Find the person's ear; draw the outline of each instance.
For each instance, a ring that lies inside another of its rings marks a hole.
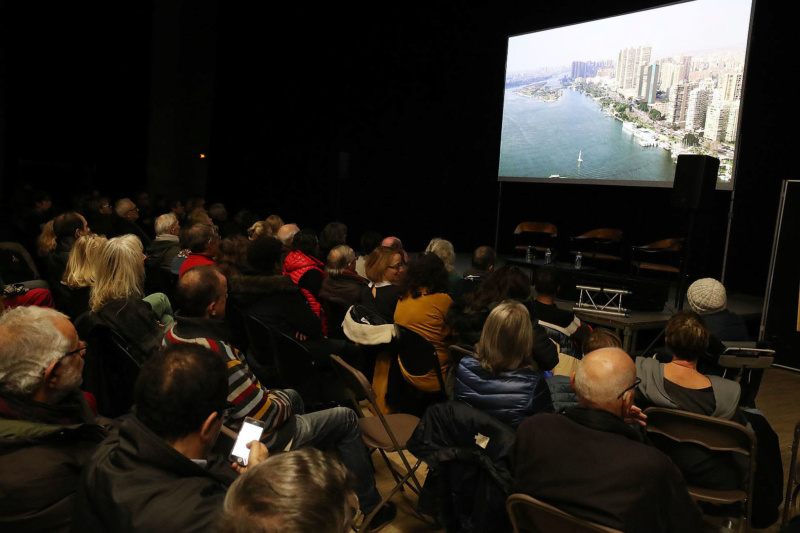
[[[202,441],[207,442],[216,439],[221,423],[221,419],[218,412],[215,411],[210,414],[201,427],[200,434]]]
[[[60,373],[58,367],[60,361],[56,360],[51,363],[45,370],[44,377],[43,381],[47,389],[54,389],[57,387],[60,377]]]
[[[570,383],[572,391],[575,392],[575,378],[576,374],[574,371],[570,377]]]
[[[216,301],[213,301],[207,306],[206,311],[206,317],[209,318],[216,316]]]
[[[495,266],[496,265],[492,264],[487,268],[487,272],[491,273],[492,272],[494,271]]]

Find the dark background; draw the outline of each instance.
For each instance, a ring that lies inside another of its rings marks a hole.
[[[15,200],[27,185],[48,190],[59,208],[68,209],[73,195],[94,188],[115,198],[146,189],[157,195],[197,195],[226,203],[230,212],[244,206],[316,229],[337,218],[348,224],[351,244],[368,228],[400,236],[410,250],[422,249],[432,236],[448,237],[460,252],[494,242],[499,190],[497,179],[506,44],[508,35],[583,21],[672,2],[631,0],[603,3],[569,0],[557,2],[497,2],[481,6],[455,1],[424,4],[240,5],[231,2],[166,0],[71,3],[19,2],[0,6],[0,193],[5,212],[18,207]],[[797,48],[790,19],[761,1],[756,8],[742,115],[737,178],[726,275],[728,289],[764,294],[782,179],[792,177],[793,136],[786,53]],[[628,244],[642,244],[685,232],[686,216],[669,209],[670,190],[604,186],[503,183],[499,251],[509,252],[513,228],[524,219],[555,222],[564,238],[598,227],[622,227]],[[693,276],[721,275],[731,192],[716,192],[714,212],[700,217]]]

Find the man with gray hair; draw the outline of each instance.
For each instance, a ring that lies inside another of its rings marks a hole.
[[[292,249],[294,236],[301,230],[296,224],[289,223],[281,226],[276,233],[276,238],[282,243],[283,257],[285,257]]]
[[[679,532],[699,530],[701,513],[687,492],[686,483],[678,469],[664,453],[646,444],[638,425],[645,425],[645,416],[633,405],[634,391],[639,382],[633,360],[619,348],[605,348],[592,352],[584,357],[578,370],[570,380],[578,398],[578,406],[567,408],[564,414],[539,414],[528,419],[519,426],[514,452],[515,476],[513,492],[525,493],[585,520],[628,532]]]
[[[146,248],[151,243],[151,239],[139,225],[136,221],[139,219],[140,215],[139,209],[131,199],[127,198],[121,198],[115,202],[114,211],[119,218],[116,230],[117,236],[130,233],[138,236]]]
[[[175,214],[171,213],[167,213],[156,218],[154,225],[156,236],[155,240],[146,248],[145,252],[147,256],[146,265],[149,267],[159,267],[165,270],[169,271],[173,261],[180,251],[179,235],[180,229],[180,224]]]
[[[82,342],[67,316],[48,308],[36,307],[19,307],[4,314],[0,319],[0,473],[0,529],[7,531],[69,531],[73,502],[81,471],[108,432],[97,424],[93,411],[80,389],[86,344]]]

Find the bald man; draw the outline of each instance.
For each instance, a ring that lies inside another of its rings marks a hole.
[[[514,455],[515,473],[514,492],[525,493],[581,518],[630,533],[641,532],[686,532],[699,530],[701,513],[688,494],[685,482],[680,472],[665,454],[646,444],[639,426],[645,424],[644,415],[633,405],[634,391],[638,383],[634,363],[624,351],[616,348],[605,348],[586,355],[577,371],[570,380],[578,398],[578,405],[567,409],[564,414],[540,414],[527,419],[518,429]]]

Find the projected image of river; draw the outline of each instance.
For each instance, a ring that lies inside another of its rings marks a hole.
[[[668,151],[658,147],[642,147],[632,132],[623,129],[623,123],[602,113],[599,104],[590,97],[566,88],[558,100],[549,102],[513,93],[520,87],[506,88],[505,95],[499,173],[500,177],[527,177],[546,178],[555,175],[565,178],[610,180],[640,180],[673,182],[675,166]],[[583,161],[578,163],[579,154]]]

